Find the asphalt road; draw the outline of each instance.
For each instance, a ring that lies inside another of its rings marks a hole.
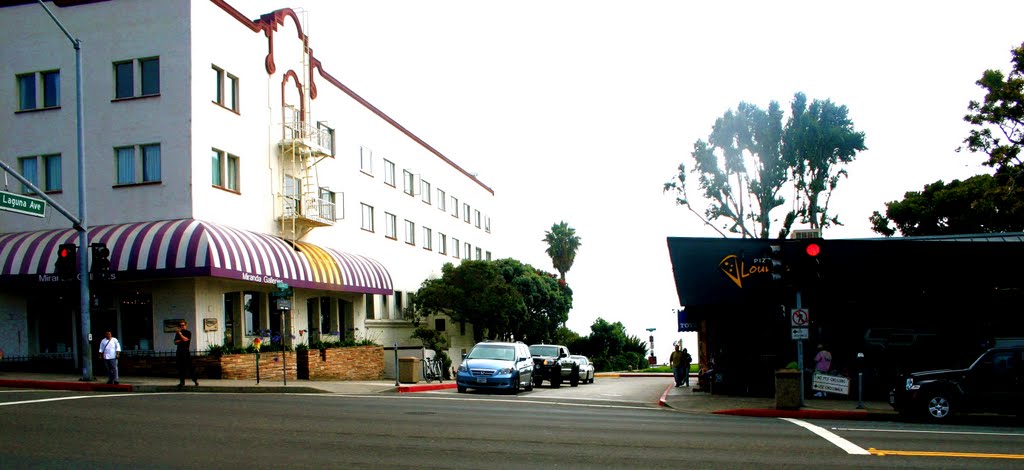
[[[406,394],[345,395],[170,393],[113,394],[0,389],[0,468],[236,468],[242,467],[333,468],[774,468],[1024,468],[1024,455],[1012,453],[1024,450],[1024,427],[977,425],[937,426],[917,423],[789,420],[683,413],[657,407],[645,397],[663,389],[664,383],[644,388],[643,381],[599,380],[596,384],[577,387],[543,388],[516,396],[447,391]]]

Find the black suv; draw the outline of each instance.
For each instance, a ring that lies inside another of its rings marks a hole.
[[[910,373],[890,393],[889,400],[891,406],[902,414],[918,413],[937,421],[945,421],[956,412],[985,412],[1024,415],[1024,346],[991,348],[984,353],[967,369],[953,370],[940,370]]]
[[[540,388],[544,380],[548,380],[553,387],[559,387],[563,380],[568,380],[573,388],[579,385],[579,365],[573,360],[569,358],[570,353],[567,347],[560,345],[537,344],[528,346],[534,362],[533,385]]]

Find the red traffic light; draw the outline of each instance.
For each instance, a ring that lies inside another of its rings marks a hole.
[[[59,257],[63,259],[71,256],[70,250],[66,248],[63,248],[59,250]]]
[[[811,243],[805,246],[805,250],[806,254],[812,257],[817,257],[820,252],[820,246],[816,243]]]

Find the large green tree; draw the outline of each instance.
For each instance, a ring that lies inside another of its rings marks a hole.
[[[1015,206],[1021,207],[1020,200],[1006,200],[1006,194],[1000,190],[995,177],[983,173],[963,181],[955,180],[948,184],[941,181],[926,185],[922,191],[905,192],[903,201],[886,202],[886,215],[882,216],[877,210],[871,217],[872,230],[886,236],[892,236],[898,231],[905,236],[941,235],[1017,231],[1024,229],[1021,212],[1004,209]],[[895,227],[890,227],[890,222],[894,223]]]
[[[998,70],[986,70],[976,83],[986,93],[982,101],[970,101],[965,121],[975,126],[964,141],[969,152],[987,154],[985,165],[994,168],[994,175],[977,175],[963,181],[955,180],[947,185],[941,180],[924,187],[923,191],[906,192],[903,200],[886,203],[886,212],[884,216],[876,210],[870,218],[874,231],[887,236],[895,234],[897,230],[904,236],[936,235],[1024,231],[1024,163],[1021,156],[1021,149],[1024,145],[1024,44],[1011,51],[1012,70],[1005,74]]]
[[[773,210],[787,202],[779,194],[789,181],[802,196],[786,215],[778,233],[780,237],[786,236],[797,219],[816,228],[839,223],[837,218],[828,216],[827,207],[831,192],[846,173],[841,166],[853,160],[857,151],[864,150],[864,134],[855,131],[845,106],[838,106],[828,101],[814,101],[809,107],[802,92],[794,96],[789,121],[783,126],[784,113],[777,102],[772,101],[766,111],[750,103],[740,103],[735,112],[729,110],[715,122],[707,141],[698,139],[691,154],[695,166],[690,172],[698,175],[698,185],[709,204],[702,214],[694,209],[687,191],[687,166],[680,163],[675,178],[664,185],[664,191],[675,193],[677,204],[684,206],[725,237],[713,222],[726,219],[725,231],[739,234],[743,237],[769,238],[772,232]]]
[[[556,224],[553,224],[550,231],[545,232],[545,238],[542,240],[547,243],[548,247],[545,251],[551,257],[554,268],[559,272],[560,277],[564,282],[566,272],[571,269],[575,259],[576,254],[581,244],[581,238],[576,235],[575,229],[569,226],[564,220]]]
[[[513,259],[504,259],[495,261],[465,260],[457,266],[447,262],[442,268],[442,277],[424,281],[412,299],[418,317],[440,313],[448,315],[453,321],[471,323],[474,327],[474,340],[515,338],[520,340],[537,342],[554,339],[557,329],[565,323],[572,305],[572,290],[557,281],[553,274],[543,272]]]

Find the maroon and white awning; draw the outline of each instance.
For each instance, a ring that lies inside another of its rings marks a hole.
[[[284,282],[294,287],[389,295],[394,292],[391,277],[382,264],[370,258],[302,242],[291,242],[278,237],[192,219],[171,220],[100,226],[89,228],[89,243],[105,243],[110,252],[110,273],[132,278],[183,276],[210,276],[273,284]],[[60,243],[78,243],[78,233],[71,228],[54,230],[0,234],[0,278],[12,276],[52,276]]]

